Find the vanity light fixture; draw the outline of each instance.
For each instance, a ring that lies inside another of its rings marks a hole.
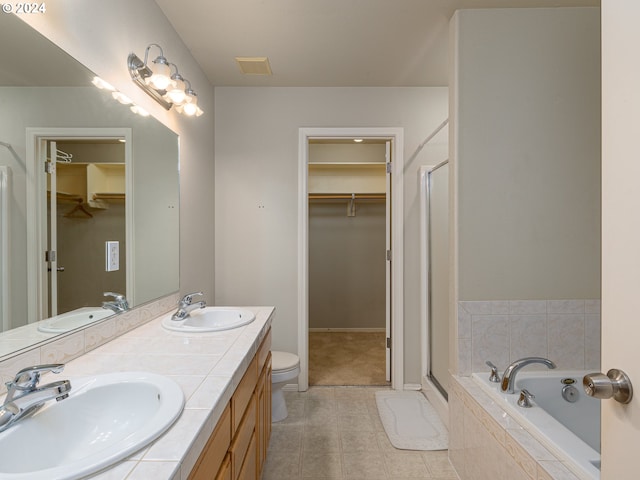
[[[145,50],[144,60],[140,59],[134,52],[130,54],[127,62],[130,75],[133,81],[143,90],[167,110],[174,106],[179,113],[189,116],[199,116],[204,113],[197,105],[197,96],[191,87],[191,83],[179,73],[177,66],[167,60],[160,45],[152,43]],[[161,52],[152,62],[148,63],[150,50],[155,47]]]

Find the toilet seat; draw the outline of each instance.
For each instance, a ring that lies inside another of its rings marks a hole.
[[[299,357],[296,355],[288,352],[276,351],[272,351],[272,373],[284,373],[295,370],[299,368]]]

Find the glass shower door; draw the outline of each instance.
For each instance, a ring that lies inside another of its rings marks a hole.
[[[446,398],[448,389],[449,335],[449,167],[447,162],[443,162],[428,173],[428,282],[429,287],[428,296],[428,377]]]

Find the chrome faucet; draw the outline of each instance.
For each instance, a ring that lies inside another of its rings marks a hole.
[[[48,401],[53,399],[60,401],[67,398],[71,389],[71,383],[67,380],[56,381],[42,386],[38,386],[41,373],[47,372],[60,373],[64,368],[64,364],[48,364],[28,367],[19,371],[13,381],[6,382],[7,392],[4,402],[0,409],[0,432],[7,429],[19,421],[32,415]]]
[[[129,310],[129,305],[127,300],[123,294],[112,292],[104,292],[103,296],[108,297],[113,297],[114,299],[113,301],[103,302],[102,307],[106,309],[109,309],[116,313],[120,313]]]
[[[196,308],[203,308],[207,305],[205,301],[200,301],[193,304],[193,296],[202,296],[204,292],[195,292],[186,295],[179,301],[178,306],[178,310],[172,315],[171,319],[177,321],[183,320],[189,316],[190,311]]]
[[[503,375],[501,386],[501,390],[506,393],[515,393],[514,389],[516,374],[525,366],[536,363],[542,364],[546,366],[550,369],[555,369],[556,367],[555,363],[545,358],[539,357],[526,357],[515,361],[508,366]]]

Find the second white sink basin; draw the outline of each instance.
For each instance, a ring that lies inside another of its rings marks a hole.
[[[245,309],[230,307],[219,307],[212,306],[196,309],[191,311],[189,316],[183,320],[172,320],[171,315],[165,316],[162,321],[162,326],[168,330],[193,333],[198,332],[209,332],[227,330],[237,328],[251,323],[255,318],[254,313]]]
[[[8,480],[25,480],[78,479],[108,467],[127,457],[152,442],[171,426],[181,413],[184,406],[184,396],[180,387],[172,380],[166,377],[149,373],[126,372],[94,376],[81,380],[71,380],[72,389],[68,398],[59,402],[50,402],[32,417],[23,420],[0,434],[0,450],[2,457],[0,464],[0,478]]]
[[[110,316],[115,313],[111,310],[99,307],[83,307],[55,316],[41,322],[38,326],[38,330],[45,333],[63,333],[89,324],[93,322]]]

